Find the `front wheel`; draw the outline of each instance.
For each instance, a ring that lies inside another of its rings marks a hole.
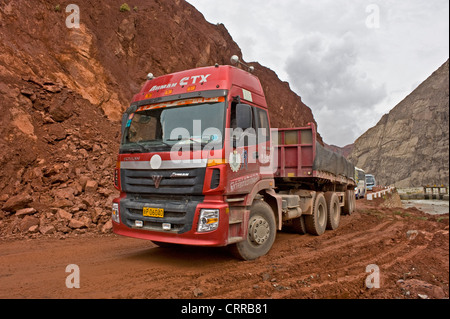
[[[244,240],[231,246],[233,253],[243,260],[252,260],[264,255],[269,251],[275,241],[276,233],[276,223],[273,211],[269,205],[262,201],[257,201],[251,206],[248,224],[248,235]]]

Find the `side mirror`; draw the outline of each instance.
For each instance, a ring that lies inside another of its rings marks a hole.
[[[123,138],[123,136],[125,131],[126,125],[128,121],[129,114],[128,113],[124,113],[122,116],[121,127],[121,132]]]
[[[127,122],[128,124],[128,119],[131,113],[133,113],[137,110],[137,106],[136,105],[132,105],[123,113],[121,123],[121,128],[122,138],[123,136],[126,128]]]
[[[246,104],[237,104],[236,107],[236,123],[237,127],[242,128],[242,130],[245,130],[252,127],[252,115],[251,106]]]

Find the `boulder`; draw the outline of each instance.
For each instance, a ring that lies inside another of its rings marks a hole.
[[[16,216],[31,215],[35,213],[36,213],[36,209],[34,208],[25,208],[17,210],[15,214]]]
[[[19,194],[8,199],[1,209],[5,210],[3,211],[14,212],[23,208],[26,208],[28,205],[32,200],[31,196],[27,194]]]
[[[41,223],[40,222],[39,218],[32,216],[27,215],[20,221],[18,227],[21,232],[23,232],[27,231],[33,226],[37,226]]]
[[[405,292],[409,292],[409,295],[423,299],[440,299],[445,298],[445,293],[443,289],[439,286],[421,280],[415,279],[408,279],[404,280],[398,280],[397,283]]]
[[[73,229],[77,229],[81,228],[86,227],[86,226],[83,221],[82,221],[75,219],[71,219],[68,226]]]
[[[73,202],[67,199],[56,199],[53,203],[53,207],[62,208],[68,207],[72,207],[74,204]]]
[[[56,215],[59,218],[65,220],[69,220],[69,221],[71,220],[73,215],[65,210],[63,209],[58,209]]]
[[[52,225],[42,225],[39,227],[39,231],[43,234],[45,235],[46,234],[53,234],[56,230],[54,226]]]
[[[108,221],[102,226],[101,231],[103,233],[107,233],[111,231],[112,229],[112,221],[110,220]]]
[[[73,101],[70,101],[66,92],[56,95],[51,104],[49,111],[51,117],[54,121],[58,122],[62,122],[69,118],[73,115]],[[50,88],[54,88],[56,86],[47,86]],[[60,91],[60,87],[57,87],[59,90]]]
[[[94,193],[96,192],[98,187],[98,183],[97,182],[93,180],[88,180],[85,187],[85,192],[88,193]]]
[[[34,225],[32,226],[28,229],[29,234],[30,233],[35,233],[39,231],[39,225]]]
[[[78,219],[72,218],[70,221],[68,226],[74,229],[85,228],[89,227],[89,226],[92,222],[90,218],[86,216],[82,216]]]

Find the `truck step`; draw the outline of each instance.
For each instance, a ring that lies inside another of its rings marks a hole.
[[[243,240],[244,239],[240,236],[236,237],[232,237],[228,238],[228,244],[231,244],[239,242]]]

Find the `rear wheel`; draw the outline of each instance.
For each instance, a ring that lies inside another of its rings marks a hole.
[[[305,224],[305,220],[304,216],[302,216],[292,219],[292,226],[295,232],[296,232],[303,235],[304,234],[307,232]]]
[[[356,200],[355,196],[351,196],[352,206],[352,214],[356,209]]]
[[[248,225],[248,235],[244,240],[231,246],[232,252],[240,258],[246,260],[252,260],[264,255],[269,251],[273,244],[276,236],[276,224],[273,211],[269,205],[262,201],[257,201],[251,207]]]
[[[307,232],[316,236],[322,235],[325,231],[327,224],[327,206],[325,198],[323,193],[317,193],[316,198],[314,202],[313,213],[312,215],[305,215],[305,224]]]
[[[339,199],[336,193],[334,192],[326,192],[324,196],[327,204],[327,224],[326,229],[333,230],[338,228],[340,220],[341,209],[340,208]]]
[[[346,190],[345,193],[345,200],[343,209],[343,213],[349,215],[351,215],[353,212],[356,205],[355,194],[354,196],[354,191],[350,190]]]

